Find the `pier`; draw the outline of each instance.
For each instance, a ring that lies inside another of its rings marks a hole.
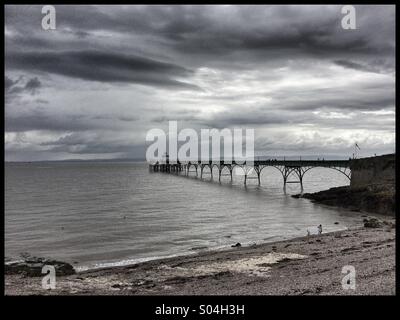
[[[347,177],[351,182],[351,159],[347,160],[300,160],[284,160],[268,159],[262,160],[258,159],[253,161],[241,161],[236,162],[235,160],[228,162],[211,160],[207,161],[202,160],[194,161],[180,162],[179,160],[174,163],[167,158],[163,161],[149,164],[149,170],[153,172],[160,172],[188,175],[192,174],[201,178],[205,175],[210,175],[213,180],[213,169],[217,167],[218,173],[218,180],[221,181],[221,176],[229,176],[233,182],[233,171],[236,167],[241,169],[241,173],[244,177],[244,184],[246,185],[248,179],[257,179],[259,185],[261,185],[261,173],[264,168],[269,167],[273,167],[279,170],[282,175],[284,187],[289,183],[299,183],[303,189],[303,176],[310,170],[317,167],[329,168],[338,171]],[[294,180],[288,180],[290,175],[295,176]]]

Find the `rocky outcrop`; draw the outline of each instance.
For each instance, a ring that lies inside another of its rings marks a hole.
[[[332,206],[343,207],[352,210],[370,212],[380,214],[391,215],[395,215],[395,188],[391,185],[374,185],[372,186],[368,186],[356,188],[344,187],[331,188],[331,189],[314,193],[308,193],[301,195],[297,195],[294,197],[300,197],[309,199],[314,202]]]
[[[61,276],[70,275],[75,273],[73,266],[68,263],[50,259],[34,257],[28,257],[24,259],[17,261],[11,261],[5,262],[5,274],[22,274],[26,276],[35,277],[43,277],[42,270],[43,266],[48,265],[54,266],[56,271],[56,276]]]

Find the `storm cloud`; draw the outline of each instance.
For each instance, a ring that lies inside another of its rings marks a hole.
[[[6,160],[33,160],[83,158],[112,158],[123,157],[144,158],[146,131],[154,127],[166,129],[170,120],[177,120],[180,128],[254,128],[256,133],[256,155],[327,154],[348,157],[356,140],[366,155],[394,152],[395,127],[395,7],[387,5],[356,5],[357,29],[345,31],[341,25],[341,6],[286,5],[258,6],[211,5],[203,6],[56,6],[57,30],[43,30],[41,26],[41,6],[9,5],[5,8],[5,98]]]
[[[36,52],[14,52],[6,57],[6,64],[9,70],[38,71],[91,81],[108,82],[118,82],[139,83],[157,86],[173,87],[177,86],[191,88],[196,88],[189,84],[175,80],[173,76],[188,77],[192,72],[182,67],[175,65],[161,62],[143,57],[125,55],[120,53],[109,53],[98,51],[67,51],[55,52],[49,51],[43,52],[39,54]]]

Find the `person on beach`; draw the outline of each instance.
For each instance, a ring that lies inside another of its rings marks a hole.
[[[322,234],[322,226],[321,223],[318,227],[318,234]]]

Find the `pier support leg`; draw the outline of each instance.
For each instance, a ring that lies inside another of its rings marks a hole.
[[[304,188],[303,187],[303,174],[304,174],[301,168],[298,169],[298,174],[301,188],[301,192],[303,192]]]
[[[285,168],[285,173],[283,174],[284,186],[283,187],[285,191],[286,189],[287,177],[287,173]]]

